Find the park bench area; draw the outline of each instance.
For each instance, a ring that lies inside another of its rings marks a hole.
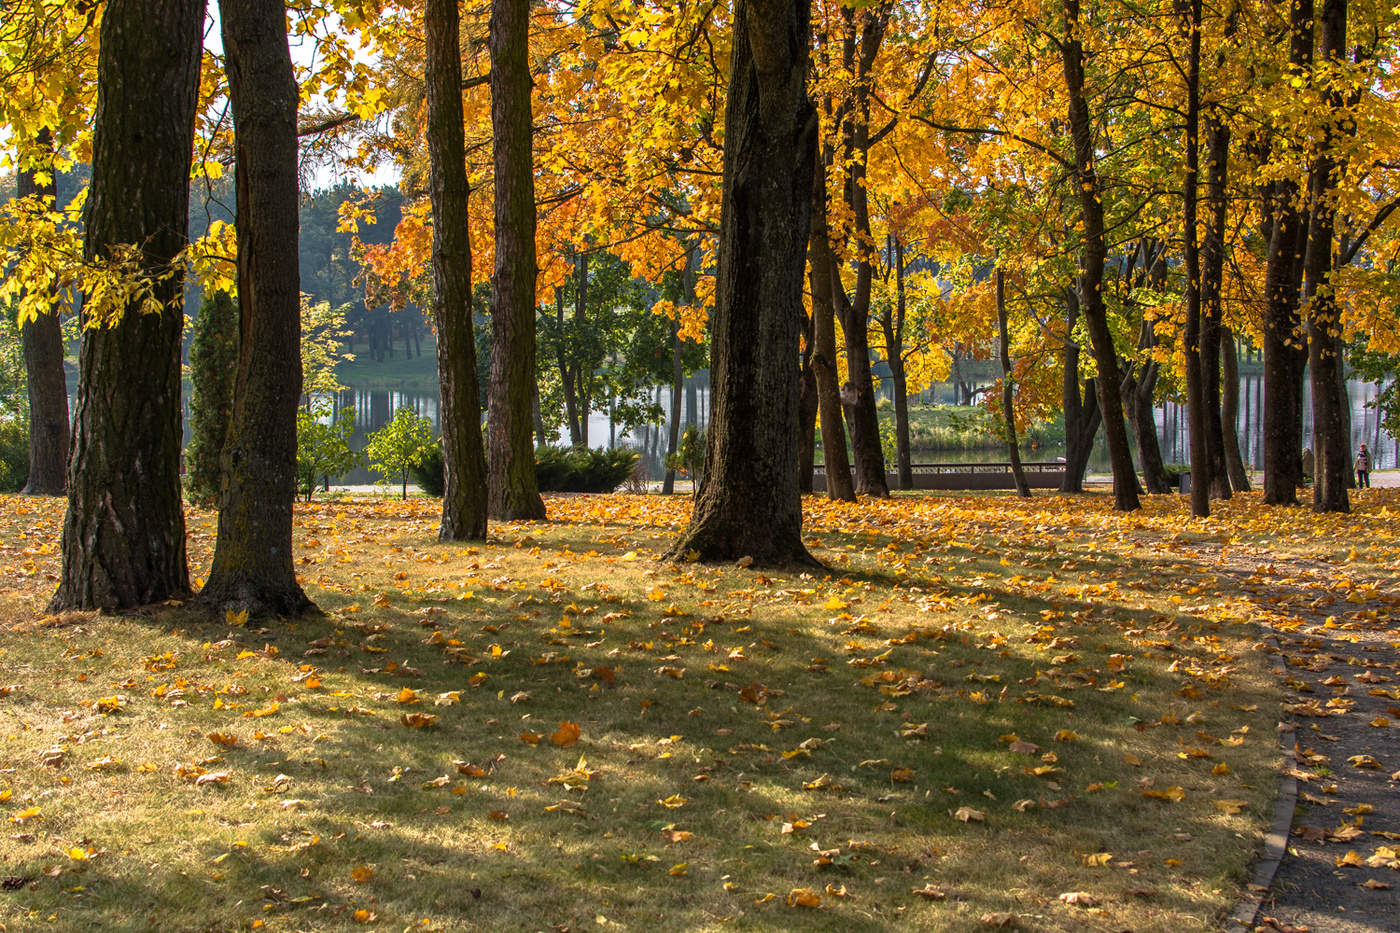
[[[990,490],[1015,489],[1015,484],[1010,461],[975,463],[934,463],[912,464],[914,490]],[[1066,464],[1059,461],[1031,461],[1021,463],[1029,487],[1035,489],[1058,489],[1064,479]],[[813,477],[813,491],[824,492],[827,488],[824,466],[817,465]],[[899,488],[897,472],[888,472],[886,478],[890,490]]]

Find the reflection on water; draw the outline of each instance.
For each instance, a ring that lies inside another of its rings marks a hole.
[[[335,401],[336,410],[348,406],[357,413],[352,446],[362,450],[368,435],[388,422],[399,407],[408,407],[438,427],[438,394],[376,389],[346,389]],[[639,450],[648,479],[659,480],[664,474],[664,458],[669,438],[668,423],[645,425],[627,431],[604,410],[591,413],[588,434],[593,446],[628,446]],[[1354,445],[1365,441],[1375,456],[1375,469],[1393,469],[1400,460],[1400,443],[1380,427],[1377,412],[1367,405],[1378,393],[1374,383],[1348,382]],[[1253,374],[1241,376],[1238,429],[1244,461],[1256,469],[1262,469],[1263,376]],[[1185,463],[1190,459],[1185,406],[1169,402],[1156,409],[1156,421],[1165,463]],[[709,407],[709,374],[703,372],[687,379],[681,398],[680,426],[706,426]],[[1001,454],[980,450],[915,453],[915,460],[928,462],[979,462],[998,458]],[[1026,449],[1022,455],[1033,460],[1056,460],[1066,456],[1063,444]],[[1089,464],[1090,473],[1109,472],[1110,466],[1101,431]],[[380,478],[363,466],[340,480],[348,484],[376,483]],[[669,414],[671,400],[669,387],[656,387],[649,396]],[[1310,445],[1312,433],[1310,394],[1305,386],[1304,445]],[[557,442],[567,443],[567,433],[562,433]]]

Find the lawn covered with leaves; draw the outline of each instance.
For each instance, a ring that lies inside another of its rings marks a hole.
[[[1141,514],[1114,515],[1107,497],[923,497],[845,505],[806,500],[806,540],[828,572],[796,574],[656,560],[689,516],[684,497],[579,496],[548,499],[550,523],[495,525],[482,546],[436,542],[437,501],[345,500],[298,507],[296,549],[306,588],[325,614],[292,622],[203,617],[178,604],[124,616],[43,613],[55,580],[62,501],[0,497],[2,557],[12,569],[0,608],[0,924],[15,929],[207,930],[884,929],[1180,930],[1209,928],[1233,903],[1277,791],[1280,658],[1262,635],[1322,608],[1337,626],[1391,627],[1396,615],[1400,491],[1373,489],[1347,517],[1262,507],[1256,494],[1235,498],[1207,521],[1191,521],[1179,496],[1150,498]],[[190,512],[191,568],[202,574],[212,547],[213,515]]]

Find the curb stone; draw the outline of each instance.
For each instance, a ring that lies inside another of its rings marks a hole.
[[[1246,887],[1238,904],[1227,920],[1229,930],[1250,930],[1285,854],[1294,817],[1299,789],[1297,780],[1290,772],[1288,765],[1295,763],[1292,737],[1296,730],[1295,724],[1280,721],[1278,731],[1285,769],[1282,773],[1270,828],[1264,837],[1263,847],[1250,882]],[[1269,635],[1264,638],[1276,647],[1280,647],[1275,636]]]

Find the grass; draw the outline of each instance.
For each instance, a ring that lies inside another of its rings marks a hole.
[[[1265,509],[1251,496],[1223,506],[1209,522],[1189,522],[1177,497],[1152,499],[1142,514],[1114,516],[1105,498],[911,497],[850,507],[807,500],[807,538],[829,573],[797,574],[655,561],[686,516],[687,497],[578,496],[549,499],[550,523],[493,525],[491,541],[473,546],[436,542],[436,501],[333,501],[298,507],[296,553],[308,590],[325,614],[292,622],[205,618],[178,604],[120,616],[43,613],[55,573],[61,501],[0,497],[3,553],[15,571],[0,603],[0,877],[0,922],[9,930],[528,930],[554,928],[973,930],[1004,920],[1024,930],[1207,929],[1232,904],[1276,790],[1278,691],[1256,619],[1288,614],[1293,594],[1262,567],[1306,556],[1342,618],[1383,619],[1400,554],[1386,531],[1400,496],[1376,489],[1348,521]],[[191,568],[207,568],[214,516],[190,512]],[[1061,901],[1071,891],[1093,895],[1093,907]],[[1295,575],[1299,601],[1320,596]]]
[[[435,393],[439,390],[434,344],[432,336],[424,336],[422,343],[422,355],[410,358],[406,357],[402,346],[395,346],[395,356],[376,363],[367,352],[356,352],[356,358],[337,367],[336,376],[341,383],[359,390],[382,390],[389,389],[406,392]]]

